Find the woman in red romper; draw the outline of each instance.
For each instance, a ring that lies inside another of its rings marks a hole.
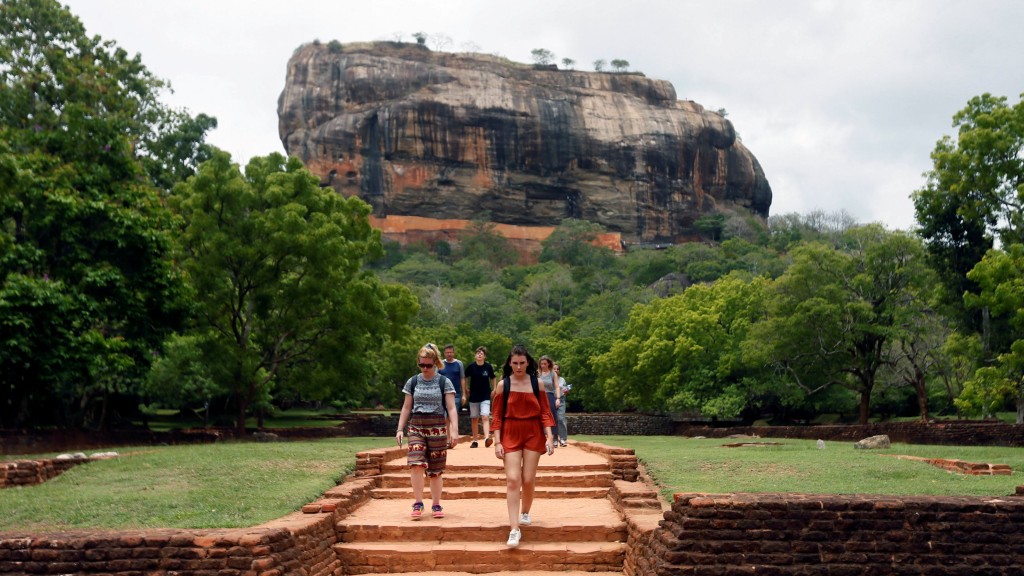
[[[530,514],[534,493],[536,473],[540,457],[545,451],[549,456],[553,451],[553,436],[551,430],[555,422],[545,394],[541,392],[542,402],[534,393],[531,377],[536,378],[537,364],[523,345],[516,345],[512,349],[504,366],[504,376],[495,389],[492,404],[491,430],[494,434],[496,458],[503,459],[507,482],[507,503],[511,529],[507,545],[513,547],[518,545],[521,537],[520,525],[529,525],[531,521]],[[504,389],[507,377],[509,389],[508,406],[504,406]]]

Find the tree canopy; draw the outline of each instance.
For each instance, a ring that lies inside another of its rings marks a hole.
[[[0,426],[20,426],[30,418],[37,424],[106,426],[119,396],[133,397],[148,370],[151,353],[168,333],[180,326],[185,315],[184,284],[171,259],[170,215],[159,192],[199,150],[213,119],[197,120],[163,106],[157,99],[166,86],[146,69],[139,56],[131,57],[111,41],[87,36],[81,22],[57,2],[45,0],[11,0],[0,5],[0,169],[0,388]],[[157,182],[146,156],[172,140],[180,145],[174,169]]]

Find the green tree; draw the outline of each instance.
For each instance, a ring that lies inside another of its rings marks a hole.
[[[630,64],[629,61],[622,59],[613,59],[610,63],[613,69],[618,72],[623,72],[628,70]]]
[[[810,395],[834,385],[846,386],[860,396],[859,422],[868,422],[871,395],[880,369],[892,362],[889,345],[914,325],[906,317],[922,313],[914,294],[924,290],[929,276],[920,242],[909,234],[887,231],[875,224],[849,230],[843,237],[843,251],[816,243],[800,246],[793,253],[794,264],[777,281],[769,316],[754,329],[749,352],[752,358],[765,363]]]
[[[769,281],[760,277],[749,282],[730,275],[710,285],[694,285],[681,294],[634,307],[622,333],[608,351],[594,360],[599,382],[607,399],[614,405],[657,411],[699,410],[706,417],[735,417],[745,408],[757,389],[758,381],[742,358],[742,348],[752,324],[763,315]]]
[[[490,221],[490,213],[486,212],[479,218],[472,221],[470,225],[460,236],[458,255],[461,258],[474,259],[488,262],[492,267],[500,269],[513,264],[518,260],[518,254],[507,238],[496,232],[496,224]]]
[[[1005,250],[990,250],[985,256],[968,274],[968,278],[978,286],[978,293],[965,293],[964,298],[968,309],[983,309],[990,312],[994,320],[1005,319],[1004,340],[1010,343],[991,352],[996,358],[982,358],[995,372],[980,368],[974,379],[980,385],[990,385],[1000,382],[1006,383],[996,388],[1013,394],[1016,403],[1017,423],[1024,423],[1024,333],[1024,244],[1012,244]]]
[[[551,64],[554,60],[555,56],[554,53],[549,50],[542,48],[536,48],[531,51],[531,56],[535,64],[539,66],[545,66]]]
[[[184,221],[181,238],[183,264],[195,289],[199,321],[194,333],[200,340],[212,379],[230,389],[236,400],[238,430],[242,431],[249,406],[269,403],[275,384],[314,400],[343,396],[359,398],[366,394],[373,370],[365,361],[365,354],[390,339],[401,339],[418,307],[406,288],[382,284],[362,267],[366,260],[381,253],[380,233],[369,225],[369,206],[355,197],[346,199],[320,188],[316,177],[303,168],[299,160],[276,154],[251,159],[243,175],[226,153],[218,152],[186,183],[176,187],[173,199]]]
[[[1024,241],[1024,99],[1010,107],[1005,97],[995,97],[987,93],[971,99],[965,108],[954,114],[953,125],[958,131],[956,139],[946,136],[939,140],[932,154],[933,169],[927,173],[927,184],[913,195],[919,231],[946,290],[946,300],[961,322],[979,332],[985,331],[983,313],[980,309],[972,317],[964,310],[961,296],[966,291],[977,291],[967,278],[967,274],[997,240],[1006,245]],[[987,332],[983,337],[983,344],[989,345]]]
[[[577,62],[573,59],[569,58],[562,58],[561,62],[563,66],[567,69],[571,70],[575,64]]]
[[[603,59],[597,59],[593,61],[593,67],[596,72],[602,72],[607,64],[607,61]]]
[[[171,164],[188,161],[188,150],[198,151],[212,118],[193,119],[165,108],[158,100],[165,86],[146,69],[139,56],[131,57],[113,42],[88,36],[80,21],[57,2],[45,0],[9,0],[0,6],[0,216],[0,427],[49,424],[106,427],[119,403],[131,411],[150,362],[151,352],[185,318],[184,281],[171,262],[171,214],[164,208],[158,189],[174,180]],[[171,147],[181,151],[173,159],[167,156]]]

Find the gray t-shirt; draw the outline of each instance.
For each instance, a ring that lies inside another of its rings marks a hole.
[[[551,394],[555,394],[554,379],[554,372],[550,370],[547,374],[539,373],[539,379],[543,386],[546,393]]]
[[[413,376],[406,382],[403,388],[404,393],[413,395],[413,402],[412,413],[417,414],[445,415],[444,399],[441,393],[441,384],[438,379],[443,379],[445,393],[455,394],[454,384],[446,377],[436,373],[432,379],[426,380],[420,375]],[[413,393],[413,382],[417,382]]]

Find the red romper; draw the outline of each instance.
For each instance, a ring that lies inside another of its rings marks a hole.
[[[506,453],[525,449],[530,451],[544,453],[546,449],[544,428],[555,426],[555,421],[550,410],[546,395],[542,392],[543,402],[538,402],[537,397],[531,392],[509,392],[507,411],[503,405],[503,393],[495,391],[492,403],[491,431],[501,430],[501,443]]]

